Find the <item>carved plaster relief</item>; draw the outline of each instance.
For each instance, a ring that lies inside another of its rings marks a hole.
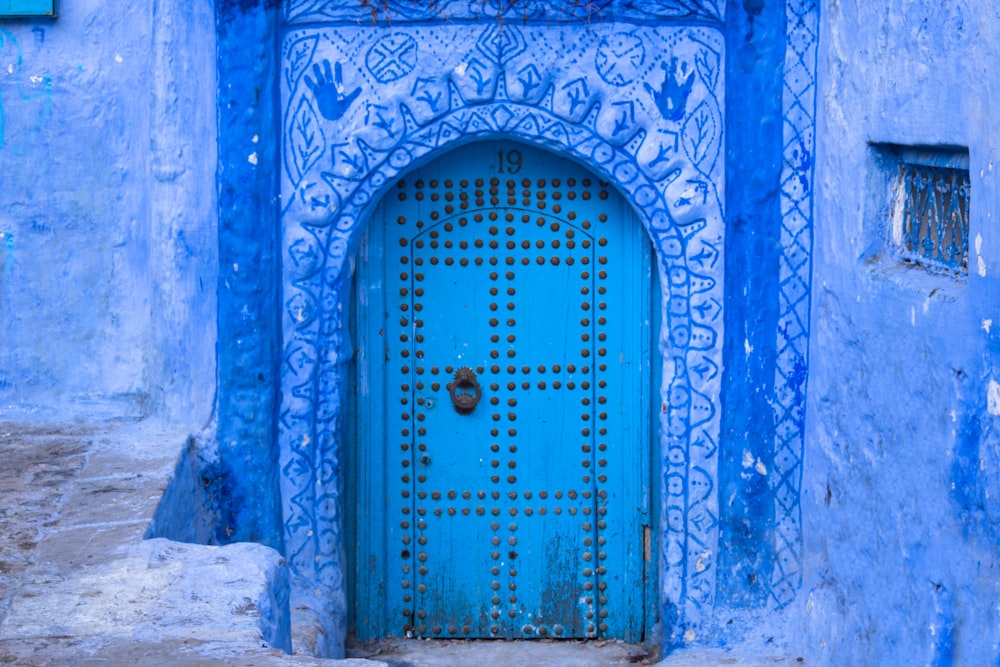
[[[636,208],[656,247],[663,288],[661,453],[663,463],[661,601],[677,611],[677,628],[689,639],[710,620],[714,599],[719,507],[717,496],[722,313],[724,71],[721,2],[676,1],[530,2],[530,17],[503,3],[451,0],[428,3],[388,2],[365,8],[327,1],[303,0],[286,4],[287,31],[282,53],[283,154],[284,350],[280,439],[287,550],[296,575],[341,592],[339,467],[346,363],[351,351],[344,322],[352,253],[370,210],[396,178],[451,147],[480,139],[506,137],[535,144],[584,164],[617,186]],[[775,386],[775,567],[769,587],[776,607],[787,605],[801,584],[800,483],[810,280],[817,9],[803,0],[789,0],[785,74],[785,161],[782,178],[782,244]],[[648,28],[614,20],[673,20]],[[680,27],[678,20],[698,21],[698,27]]]
[[[285,356],[281,432],[283,476],[286,501],[286,542],[293,569],[313,571],[331,590],[340,587],[338,470],[345,358],[344,300],[349,287],[349,259],[370,208],[398,176],[452,146],[502,136],[535,144],[582,163],[616,185],[634,205],[650,234],[659,259],[664,308],[660,345],[664,361],[660,419],[661,457],[664,479],[662,506],[663,599],[682,612],[686,626],[698,626],[713,605],[718,507],[716,493],[722,325],[723,177],[722,37],[716,30],[700,27],[647,28],[612,24],[564,26],[494,24],[480,25],[308,28],[287,33],[283,61],[284,138]]]

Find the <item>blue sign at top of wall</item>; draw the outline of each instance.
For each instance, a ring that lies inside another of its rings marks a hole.
[[[0,0],[0,17],[56,16],[56,0]]]

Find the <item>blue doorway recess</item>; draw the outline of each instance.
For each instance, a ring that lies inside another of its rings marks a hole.
[[[358,254],[354,314],[355,355],[349,516],[350,622],[357,640],[394,636],[457,638],[612,638],[640,642],[652,624],[657,566],[651,501],[651,389],[656,358],[652,338],[657,326],[651,248],[641,224],[615,189],[577,164],[538,149],[513,142],[482,142],[461,147],[410,173],[392,187],[372,216]]]

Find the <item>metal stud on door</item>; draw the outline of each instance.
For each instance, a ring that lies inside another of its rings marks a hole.
[[[642,231],[619,196],[586,171],[539,150],[514,144],[484,143],[461,148],[402,180],[381,209],[384,222],[374,221],[367,245],[380,247],[382,290],[371,290],[369,306],[383,310],[385,407],[386,545],[360,545],[359,563],[384,555],[387,633],[434,637],[613,637],[639,640],[643,629],[643,525],[648,525],[647,480],[649,337],[649,251]]]

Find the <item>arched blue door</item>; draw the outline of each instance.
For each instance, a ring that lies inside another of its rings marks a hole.
[[[374,216],[359,255],[357,282],[357,419],[353,478],[357,486],[352,619],[358,639],[386,636],[517,638],[607,637],[639,641],[647,625],[645,597],[655,565],[650,560],[649,473],[651,344],[651,257],[645,234],[619,193],[578,165],[517,143],[485,142],[456,149],[398,182]]]

